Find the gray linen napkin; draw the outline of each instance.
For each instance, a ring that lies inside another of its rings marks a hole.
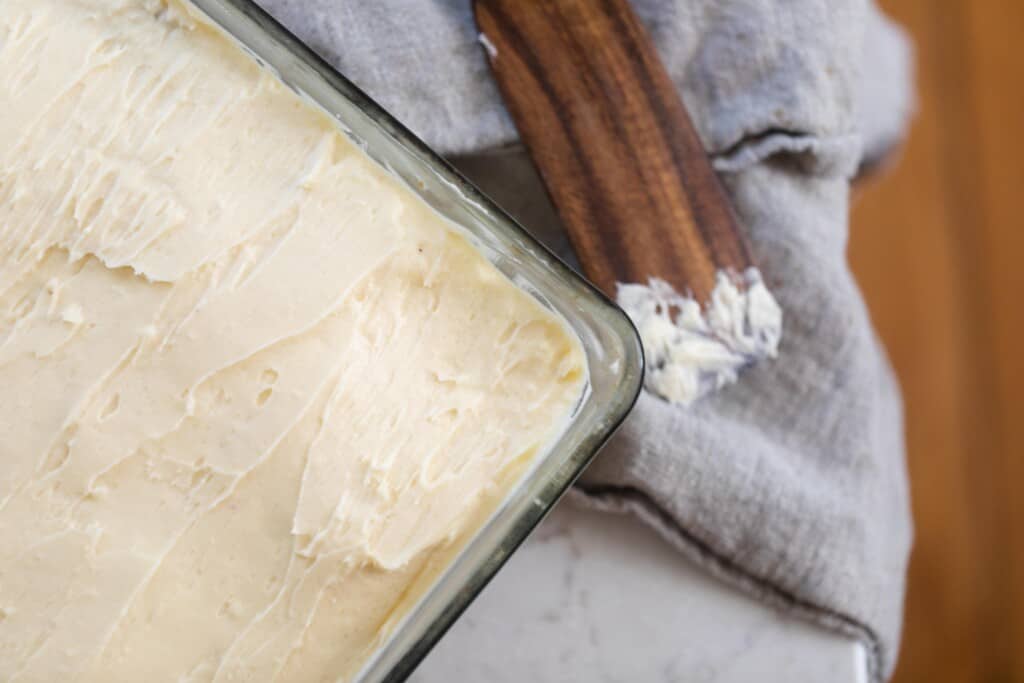
[[[633,0],[660,51],[733,198],[766,279],[786,312],[780,357],[743,373],[738,383],[686,410],[644,394],[627,422],[579,483],[576,497],[591,506],[636,513],[686,555],[757,598],[864,641],[876,680],[890,676],[898,649],[905,576],[911,533],[898,391],[845,260],[849,178],[860,164],[871,163],[901,137],[910,107],[910,54],[904,36],[864,0]],[[568,244],[529,164],[514,143],[516,135],[485,64],[466,0],[260,0],[261,4],[439,151],[458,157],[456,163],[553,248],[570,257]]]

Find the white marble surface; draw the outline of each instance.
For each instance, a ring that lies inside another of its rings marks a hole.
[[[865,651],[860,644],[782,615],[753,601],[708,576],[672,550],[651,531],[632,518],[581,510],[563,502],[527,541],[430,654],[410,680],[420,683],[535,681],[735,683],[867,683]]]

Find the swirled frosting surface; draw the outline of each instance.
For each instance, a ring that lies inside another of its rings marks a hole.
[[[441,219],[340,135],[326,116],[303,102],[181,3],[152,0],[1,0],[0,5],[0,681],[319,681],[351,678],[414,598],[441,570],[562,426],[581,392],[587,371],[579,343],[560,322],[505,278]]]

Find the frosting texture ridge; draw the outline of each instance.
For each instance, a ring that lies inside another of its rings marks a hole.
[[[0,681],[303,681],[350,679],[378,646],[414,591],[442,569],[562,427],[583,389],[587,367],[578,341],[559,320],[507,280],[459,234],[339,133],[326,115],[310,107],[177,0],[3,0],[0,4],[0,527]]]

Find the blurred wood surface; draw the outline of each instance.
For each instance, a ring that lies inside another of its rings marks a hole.
[[[896,683],[1024,682],[1024,491],[1024,381],[1024,220],[1020,215],[1024,191],[1024,3],[1020,0],[880,0],[885,10],[910,30],[917,47],[919,109],[909,141],[894,169],[860,188],[855,195],[849,256],[904,389],[916,538],[911,565],[903,647],[895,678]]]

